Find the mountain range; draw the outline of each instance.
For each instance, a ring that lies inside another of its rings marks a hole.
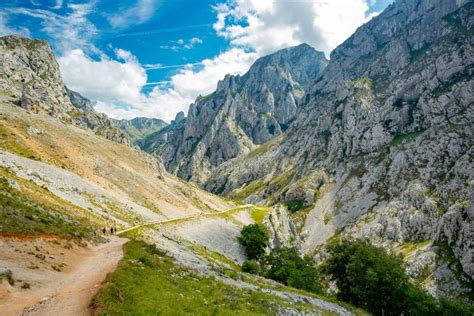
[[[416,278],[428,273],[430,277],[425,283],[435,293],[449,292],[453,288],[459,289],[474,276],[472,213],[473,77],[473,5],[471,1],[409,0],[394,2],[382,13],[360,28],[347,40],[333,51],[329,60],[306,44],[282,50],[261,58],[242,76],[225,76],[213,94],[199,98],[191,105],[184,122],[168,131],[158,144],[143,149],[159,153],[168,172],[195,183],[211,192],[247,202],[270,205],[296,205],[300,212],[281,215],[281,221],[294,228],[276,237],[296,245],[305,253],[315,255],[328,240],[344,237],[361,237],[391,249],[405,248],[408,244],[418,245],[408,258],[411,276]],[[453,254],[458,263],[442,263],[440,259],[446,251]]]
[[[113,223],[125,231],[129,229],[165,250],[179,263],[240,289],[253,289],[260,280],[230,277],[221,271],[245,261],[245,254],[237,239],[242,226],[255,222],[266,227],[270,249],[282,246],[295,247],[301,255],[308,255],[318,264],[327,258],[327,245],[346,238],[365,239],[403,257],[409,277],[435,296],[456,297],[473,302],[474,252],[473,163],[474,119],[474,2],[469,0],[397,0],[360,28],[330,54],[330,59],[307,44],[286,48],[258,59],[244,75],[225,75],[212,94],[198,97],[186,113],[180,112],[170,124],[156,118],[137,118],[130,120],[114,120],[96,112],[91,101],[66,87],[48,42],[16,36],[0,37],[0,178],[8,196],[47,212],[9,222],[11,231],[29,232],[35,229],[38,217],[48,221],[62,217],[65,222],[97,228]],[[350,313],[339,305],[311,299],[313,306],[341,314]],[[297,303],[305,300],[269,286],[265,292]]]

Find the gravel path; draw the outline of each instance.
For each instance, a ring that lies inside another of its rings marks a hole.
[[[77,316],[93,315],[90,306],[91,300],[99,289],[101,284],[105,279],[107,273],[114,271],[119,261],[123,256],[123,251],[122,246],[128,240],[113,236],[108,243],[91,248],[89,253],[72,271],[61,273],[60,276],[50,280],[45,286],[34,290],[17,292],[12,294],[8,299],[8,303],[1,307],[2,315],[7,316],[12,315],[18,315]]]

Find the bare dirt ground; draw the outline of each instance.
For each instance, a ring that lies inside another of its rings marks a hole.
[[[45,237],[32,239],[4,237],[0,238],[0,270],[10,269],[15,283],[12,287],[5,278],[0,285],[0,312],[1,316],[18,315],[91,315],[90,302],[108,273],[114,271],[119,261],[123,256],[122,246],[127,239],[111,236],[109,242],[95,246],[84,247],[53,237],[43,236]],[[29,289],[23,288],[25,283],[30,285]]]

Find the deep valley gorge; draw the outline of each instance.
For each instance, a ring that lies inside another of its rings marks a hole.
[[[0,38],[0,315],[418,315],[473,315],[474,289],[474,2],[470,0],[396,0],[360,27],[328,55],[305,43],[287,47],[256,59],[245,73],[223,76],[212,93],[197,97],[187,112],[179,111],[171,122],[156,118],[113,119],[97,110],[94,102],[68,87],[51,45],[46,41],[11,34]]]

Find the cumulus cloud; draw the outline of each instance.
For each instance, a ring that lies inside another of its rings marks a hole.
[[[247,71],[250,66],[255,60],[257,57],[256,53],[248,52],[240,48],[233,48],[213,58],[204,60],[201,63],[202,67],[198,70],[194,70],[194,67],[187,66],[177,74],[172,77],[171,81],[175,90],[182,95],[191,98],[196,98],[199,94],[203,95],[211,93],[216,87],[217,82],[227,74],[241,74]]]
[[[94,60],[89,57],[80,49],[76,49],[67,52],[66,54],[58,59],[61,69],[62,75],[68,87],[79,92],[92,99],[101,100],[122,100],[122,102],[139,102],[141,97],[140,92],[141,88],[146,84],[147,76],[144,69],[130,52],[120,49],[115,50],[117,61],[102,55],[101,60]]]
[[[232,0],[227,3],[216,6],[217,18],[214,27],[218,34],[230,40],[233,45],[253,48],[259,55],[266,54],[281,48],[305,42],[327,54],[355,31],[356,28],[371,18],[365,14],[370,9],[366,0],[330,0],[296,1],[248,0]]]
[[[140,92],[146,84],[146,74],[143,73],[144,69],[129,52],[119,50],[118,54],[123,60],[122,64],[112,60],[93,61],[78,50],[68,56],[59,59],[61,69],[71,69],[72,71],[66,74],[63,70],[65,80],[70,88],[96,100],[96,109],[115,118],[132,118],[137,116],[158,117],[168,121],[172,120],[178,111],[187,111],[188,107],[198,95],[205,95],[214,91],[218,81],[228,73],[233,74],[242,74],[247,70],[256,58],[255,53],[248,53],[239,48],[234,48],[214,58],[204,60],[200,63],[198,68],[194,65],[187,65],[170,79],[165,85],[156,85],[148,95]],[[93,80],[100,72],[102,77],[111,77],[108,81]],[[78,68],[87,69],[86,71],[77,71]],[[122,82],[113,82],[122,78]],[[133,87],[133,89],[124,89],[124,87]],[[116,90],[116,86],[122,87]]]

